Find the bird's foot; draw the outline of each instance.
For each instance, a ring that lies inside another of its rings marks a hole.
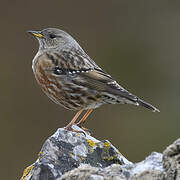
[[[77,133],[83,133],[86,137],[86,133],[83,131],[79,131],[72,128],[72,126],[68,126],[64,127],[65,130],[70,131]],[[83,128],[83,130],[84,130],[84,129]]]
[[[84,123],[77,123],[76,125],[79,127],[89,135],[93,132],[92,131],[82,126]]]

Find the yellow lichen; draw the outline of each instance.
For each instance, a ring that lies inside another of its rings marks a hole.
[[[113,155],[112,157],[111,155],[108,159],[108,161],[110,161],[114,159]]]
[[[81,158],[84,162],[86,159],[86,158],[82,156],[81,157]]]
[[[103,160],[110,161],[114,160],[114,157],[112,156],[108,156],[110,157],[102,157]]]
[[[89,146],[94,147],[95,146],[95,142],[89,139],[87,139],[87,141],[89,144]]]
[[[30,174],[28,173],[32,173],[31,172],[34,167],[34,165],[30,165],[32,166],[29,166],[24,170],[23,175],[21,178],[21,180],[23,180]]]
[[[38,155],[40,157],[41,156],[43,152],[41,150]]]
[[[106,142],[105,141],[104,146],[108,148],[109,146],[110,148],[111,143],[110,142]]]

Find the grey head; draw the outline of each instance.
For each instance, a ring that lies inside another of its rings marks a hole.
[[[62,30],[55,28],[47,28],[40,31],[35,31],[33,30],[27,31],[31,34],[35,37],[36,37],[39,42],[39,49],[41,50],[53,48],[54,49],[59,49],[59,50],[65,47],[68,48],[73,48],[71,47],[77,48],[81,48],[79,45],[69,34]]]

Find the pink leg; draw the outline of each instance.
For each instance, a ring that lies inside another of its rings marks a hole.
[[[71,121],[65,128],[66,129],[71,129],[71,127],[76,121],[83,111],[84,110],[79,110],[81,111],[78,111]]]

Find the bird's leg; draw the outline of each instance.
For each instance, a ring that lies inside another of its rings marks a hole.
[[[84,110],[79,110],[81,111],[78,111],[71,121],[65,128],[67,130],[72,130],[72,126],[81,114],[83,111]]]
[[[93,110],[94,109],[89,109],[84,115],[81,119],[77,124],[78,126],[84,130],[89,132],[89,130],[83,127],[82,126],[87,118]]]

